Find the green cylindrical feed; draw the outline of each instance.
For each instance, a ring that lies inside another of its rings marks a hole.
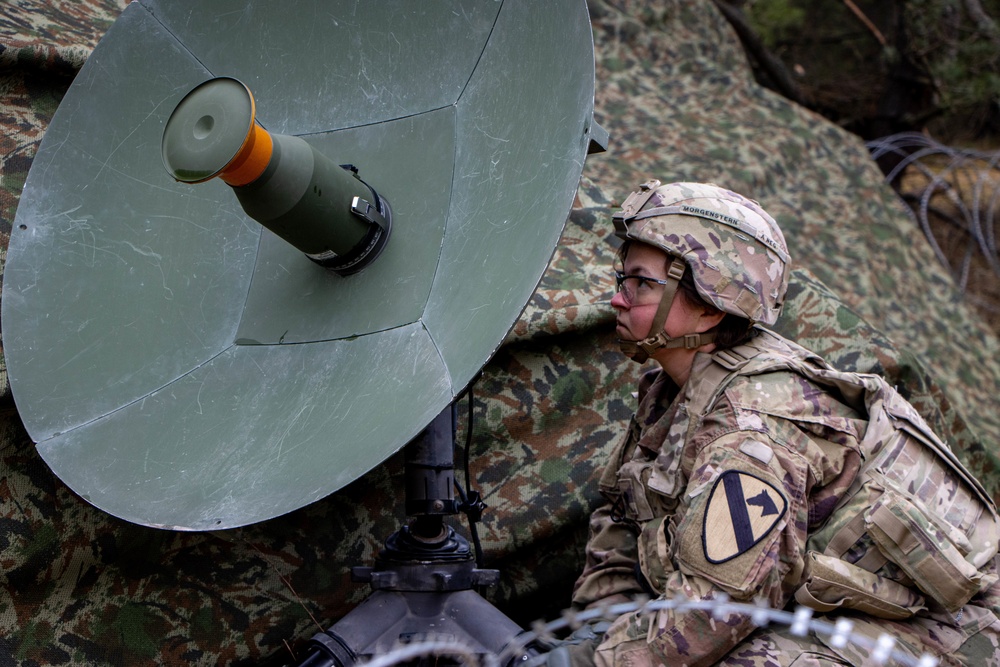
[[[236,79],[221,77],[199,84],[179,103],[165,126],[161,148],[164,165],[172,177],[180,182],[201,183],[217,176],[232,187],[246,213],[316,262],[340,274],[356,273],[374,260],[384,247],[390,232],[390,210],[386,202],[350,169],[337,165],[299,137],[267,133],[255,120],[255,104],[250,90]]]

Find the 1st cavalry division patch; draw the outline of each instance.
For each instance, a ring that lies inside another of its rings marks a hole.
[[[761,541],[776,525],[784,515],[787,508],[787,502],[783,494],[772,485],[750,474],[735,470],[725,471],[717,480],[710,495],[704,517],[703,542],[706,559],[713,564],[724,563],[746,552]]]

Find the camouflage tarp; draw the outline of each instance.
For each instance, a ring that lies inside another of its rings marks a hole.
[[[547,274],[523,316],[476,386],[472,473],[489,506],[481,531],[489,565],[503,570],[493,601],[522,623],[569,602],[569,589],[581,567],[587,515],[596,499],[596,476],[635,406],[630,392],[638,370],[613,344],[610,211],[644,179],[713,181],[759,200],[783,225],[797,268],[779,330],[843,367],[882,371],[908,395],[994,493],[1000,492],[996,448],[1000,427],[992,399],[1000,388],[999,340],[962,303],[924,240],[855,137],[754,84],[736,38],[709,1],[591,1],[597,57],[597,116],[613,138],[609,152],[589,158],[575,209]],[[399,455],[327,500],[263,524],[219,533],[173,533],[131,525],[104,514],[77,498],[47,469],[21,427],[2,372],[0,488],[0,661],[28,664],[281,663],[319,628],[327,627],[368,593],[348,580],[351,565],[370,564],[381,542],[402,521],[401,508],[385,501],[402,489]],[[0,8],[0,235],[8,239],[17,199],[39,140],[71,78],[122,6],[114,0],[13,0]]]

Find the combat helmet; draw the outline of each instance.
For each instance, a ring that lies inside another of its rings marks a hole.
[[[648,244],[660,249],[673,258],[668,271],[666,286],[648,337],[641,341],[619,340],[623,353],[641,363],[659,349],[677,347],[695,349],[714,340],[714,332],[692,333],[672,338],[664,332],[663,327],[685,267],[689,267],[698,293],[710,305],[754,323],[773,324],[779,315],[787,289],[789,256],[784,238],[776,222],[757,202],[713,184],[679,182],[663,185],[655,179],[641,185],[639,190],[631,193],[613,219],[616,235],[624,240]]]

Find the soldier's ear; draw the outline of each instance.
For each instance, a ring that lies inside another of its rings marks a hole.
[[[722,321],[725,316],[724,312],[713,307],[705,305],[702,309],[696,329],[694,333],[702,333],[710,330],[717,326]]]

